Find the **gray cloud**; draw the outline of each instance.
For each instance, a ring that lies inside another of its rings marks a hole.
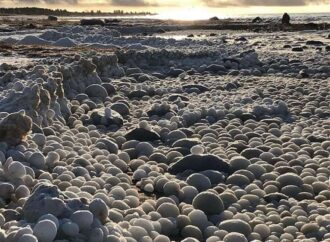
[[[310,4],[330,3],[330,0],[266,0],[268,1],[262,0],[203,0],[203,1],[207,6],[212,7],[230,7],[237,6],[235,7],[246,6],[269,6],[273,7],[278,6],[304,6]]]
[[[154,6],[154,4],[150,4],[150,3],[143,0],[111,0],[108,2],[112,5],[117,6],[138,6],[136,7],[141,6]]]
[[[78,0],[12,0],[13,3],[17,3],[36,4],[47,4],[51,5],[56,4],[66,4],[75,5],[79,3]]]
[[[143,6],[148,7],[154,7],[159,6],[155,1],[153,2],[149,2],[145,0],[105,0],[103,4],[101,5],[108,4],[111,6],[132,7],[139,7]],[[73,5],[86,4],[86,1],[78,0],[10,0],[9,2],[24,4],[32,4],[36,5],[45,4],[49,5],[68,4]],[[92,2],[88,2],[89,6],[93,4]],[[0,3],[4,1],[5,0],[0,0]],[[94,4],[98,5],[99,3]]]

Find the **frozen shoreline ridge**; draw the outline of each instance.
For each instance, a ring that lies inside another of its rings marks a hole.
[[[330,239],[330,30],[272,31],[265,29],[258,31],[195,29],[187,25],[150,25],[158,20],[139,20],[134,24],[128,19],[116,26],[81,26],[71,23],[48,26],[24,28],[5,26],[10,32],[0,32],[0,242],[137,242],[204,241],[208,242],[281,241],[326,241]]]

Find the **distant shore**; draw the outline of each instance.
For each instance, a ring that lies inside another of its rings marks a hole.
[[[92,11],[94,10],[80,12],[76,11],[74,12],[63,9],[54,9],[56,10],[44,8],[30,7],[24,7],[22,8],[0,8],[0,16],[22,15],[52,15],[61,17],[64,16],[70,17],[71,16],[78,16],[76,17],[83,16],[136,16],[155,15],[155,13],[148,12],[146,11],[140,12],[134,11],[126,12],[122,10],[115,10],[112,12],[103,12],[99,10],[97,11]]]

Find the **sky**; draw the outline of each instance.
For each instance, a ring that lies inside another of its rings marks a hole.
[[[279,13],[287,12],[291,13],[324,12],[330,12],[330,0],[0,0],[0,7],[17,7],[26,6],[30,7],[34,6],[52,8],[65,8],[69,10],[79,11],[94,10],[100,10],[104,12],[118,9],[122,9],[128,11],[148,11],[161,14],[166,14],[176,16],[184,16],[198,18],[206,18],[214,16],[224,17],[237,15],[238,14],[256,14]]]

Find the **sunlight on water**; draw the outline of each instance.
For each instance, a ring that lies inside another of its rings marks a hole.
[[[209,19],[212,14],[207,8],[182,8],[178,9],[175,9],[162,12],[158,15],[156,16],[160,19],[166,19],[185,20],[204,20]]]

